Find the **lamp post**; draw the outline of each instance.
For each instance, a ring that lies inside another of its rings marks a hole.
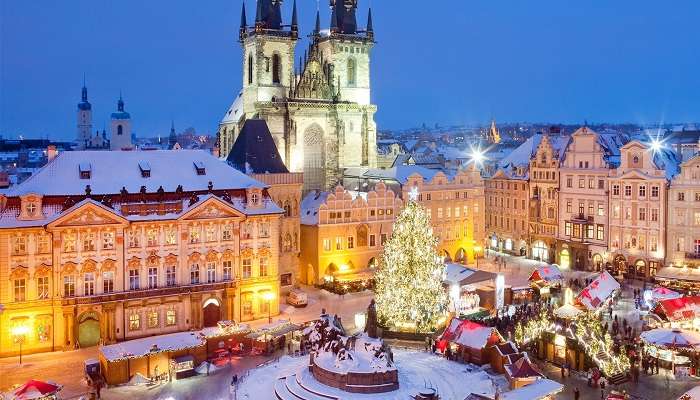
[[[14,341],[19,344],[19,364],[22,365],[22,346],[28,332],[28,328],[24,325],[20,325],[12,328],[12,334],[14,337]]]
[[[476,263],[476,267],[478,271],[479,268],[479,254],[482,249],[480,246],[475,246],[477,247],[474,247]]]
[[[263,294],[263,298],[267,301],[268,315],[268,323],[271,323],[271,302],[275,297],[274,293],[270,291]]]

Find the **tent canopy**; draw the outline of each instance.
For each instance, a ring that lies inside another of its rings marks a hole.
[[[659,301],[654,311],[657,314],[665,316],[670,321],[679,321],[692,320],[700,315],[700,296],[690,296],[688,297],[683,297],[675,299],[668,299]]]
[[[676,348],[700,349],[700,333],[686,330],[678,329],[659,328],[643,332],[639,337],[645,342],[657,346]]]
[[[50,383],[36,380],[30,380],[23,385],[18,388],[14,390],[13,394],[16,398],[23,399],[34,399],[43,397],[51,395],[57,392],[61,389],[60,385]]]

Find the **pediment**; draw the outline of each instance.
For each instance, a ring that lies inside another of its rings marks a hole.
[[[197,205],[182,215],[179,219],[184,220],[202,220],[209,219],[232,218],[245,218],[244,214],[234,208],[229,204],[217,198],[212,197]]]
[[[649,176],[649,175],[642,172],[642,171],[638,170],[634,169],[636,170],[629,170],[622,174],[619,178],[620,179],[633,180],[647,180],[654,177]]]
[[[118,225],[127,224],[128,222],[125,218],[102,205],[94,202],[85,202],[87,203],[77,205],[66,213],[48,225],[49,229],[58,228],[83,226],[98,225]]]

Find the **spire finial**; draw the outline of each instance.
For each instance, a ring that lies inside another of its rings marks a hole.
[[[297,8],[297,4],[296,0],[294,0],[293,5],[293,9],[291,25],[291,30],[294,31],[298,31],[298,25]]]
[[[368,11],[368,16],[366,29],[367,35],[370,39],[374,37],[373,25],[372,16],[372,10],[370,7]]]
[[[118,103],[118,110],[119,112],[123,112],[124,110],[124,102],[122,97],[122,93],[120,89],[120,93]]]
[[[320,22],[320,10],[317,9],[315,25],[314,34],[319,36],[321,27]]]

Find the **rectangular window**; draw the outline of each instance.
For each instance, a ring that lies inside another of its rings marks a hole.
[[[232,233],[232,229],[231,225],[226,225],[223,227],[222,234],[222,240],[225,241],[231,241],[233,237]]]
[[[50,251],[50,236],[48,235],[43,234],[38,236],[37,247],[37,253],[43,254],[45,253],[49,253]]]
[[[232,261],[228,260],[224,260],[222,264],[223,264],[223,280],[225,281],[229,281],[233,279],[233,273]]]
[[[75,234],[71,233],[66,233],[64,234],[63,235],[63,248],[64,252],[75,252],[76,250],[76,239]]]
[[[169,228],[165,230],[165,241],[166,245],[175,245],[177,242],[177,230],[174,228]]]
[[[213,242],[217,240],[216,233],[216,227],[212,225],[210,225],[205,228],[205,240],[208,242]]]
[[[588,184],[589,189],[594,189],[595,187],[595,179],[591,178],[589,178],[589,186]]]
[[[47,276],[41,276],[37,277],[37,295],[39,299],[48,299],[49,297],[49,277]]]
[[[347,238],[347,248],[349,249],[353,249],[354,247],[354,237],[351,236]]]
[[[194,265],[193,263],[190,269],[190,280],[191,284],[199,284],[200,282],[200,270],[199,265],[195,263]]]
[[[263,277],[267,277],[269,274],[269,259],[266,257],[261,257],[259,260],[259,276]]]
[[[645,221],[646,219],[646,208],[640,208],[639,211],[639,220],[641,221]]]
[[[376,215],[376,211],[375,209],[371,209],[370,212],[370,216],[373,217]]]
[[[128,234],[128,244],[130,248],[136,248],[140,247],[140,236],[139,232],[135,230],[131,230]]]
[[[380,242],[383,247],[384,245],[387,240],[387,235],[386,233],[382,233],[381,236],[381,242]]]
[[[613,189],[612,191],[614,196],[619,196],[620,192],[620,186],[618,184],[614,184],[612,188]]]
[[[176,266],[174,265],[169,265],[171,266],[166,266],[166,286],[171,287],[176,285]]]
[[[694,225],[699,226],[700,226],[700,211],[695,211],[694,214]]]
[[[158,246],[158,229],[149,229],[146,231],[147,245],[149,247],[153,247]]]
[[[619,218],[620,216],[620,207],[619,205],[615,205],[614,207],[613,205],[613,217],[615,218]]]
[[[263,222],[258,224],[258,228],[259,237],[264,238],[269,238],[270,236],[270,223],[268,222]]]
[[[658,247],[658,241],[656,237],[652,236],[651,238],[650,236],[650,251],[654,252],[657,251]]]
[[[695,200],[696,202],[700,202],[700,192],[695,192]]]
[[[566,206],[567,213],[571,213],[572,211],[572,201],[567,199]]]
[[[585,179],[583,178],[579,178],[579,188],[585,188]]]
[[[659,210],[657,209],[651,209],[651,221],[656,222],[658,222],[659,216]]]
[[[445,211],[446,211],[446,218],[451,218],[451,207],[447,207]]]
[[[431,200],[431,195],[432,194],[428,193],[426,195],[426,200],[429,201]]]
[[[626,185],[624,189],[624,196],[629,197],[631,196],[632,191],[632,187],[630,185]]]
[[[148,288],[151,289],[156,289],[158,286],[158,271],[157,267],[149,267],[148,270]]]
[[[26,254],[26,237],[22,236],[18,236],[14,238],[13,243],[13,254],[16,255],[22,255]]]
[[[683,192],[679,192],[677,195],[677,200],[680,201],[685,201],[685,193]]]
[[[129,271],[129,289],[132,290],[138,290],[140,287],[139,274],[139,270],[137,269],[132,269],[130,270]]]
[[[199,243],[200,239],[200,228],[198,227],[191,227],[189,231],[189,243],[194,244]]]
[[[573,237],[580,238],[581,236],[581,225],[579,224],[574,224],[573,227]]]
[[[14,301],[17,302],[21,302],[26,300],[26,279],[22,278],[20,279],[15,279],[14,282]]]
[[[572,232],[572,226],[571,222],[565,222],[565,235],[567,236],[571,236]]]
[[[64,276],[64,296],[67,297],[74,297],[75,295],[75,277],[72,275],[67,275],[69,276]]]
[[[370,247],[375,247],[376,245],[376,238],[374,234],[371,234],[369,237],[369,243]]]
[[[594,205],[593,203],[589,203],[588,206],[588,216],[593,216],[594,214]]]
[[[631,208],[627,207],[626,209],[625,207],[625,220],[630,220],[631,218]]]
[[[248,258],[242,260],[242,278],[245,279],[250,278],[252,275],[252,260]]]
[[[147,321],[148,319],[148,328],[153,329],[153,328],[157,328],[159,324],[158,321],[158,315],[157,311],[149,311]]]
[[[215,283],[216,281],[216,263],[214,262],[208,262],[206,263],[207,277],[207,283]]]
[[[335,240],[335,250],[342,250],[342,237],[336,237]]]
[[[586,228],[586,238],[591,239],[595,238],[594,237],[595,231],[595,227],[592,225],[587,225]]]
[[[85,273],[83,282],[84,284],[84,295],[87,296],[91,296],[95,294],[95,277],[94,273],[89,272],[91,273]]]
[[[114,290],[114,272],[112,271],[105,271],[102,273],[103,293],[112,293]]]
[[[598,182],[598,189],[604,189],[605,187],[605,181],[603,179],[599,179]]]
[[[283,287],[292,285],[292,273],[286,273],[280,275],[280,285]]]
[[[657,198],[658,196],[659,198],[659,186],[652,186],[651,191],[651,197]]]
[[[566,179],[566,186],[567,188],[571,188],[573,187],[572,182],[573,181],[572,177],[568,176]]]
[[[604,216],[604,208],[603,204],[598,204],[598,216]]]
[[[102,249],[105,250],[110,250],[114,249],[114,232],[103,232],[102,235]]]
[[[443,210],[442,208],[438,208],[437,213],[437,217],[438,219],[442,219],[443,217]]]
[[[604,225],[597,225],[597,234],[596,239],[600,241],[604,240]]]
[[[91,251],[95,251],[96,247],[95,242],[95,234],[91,232],[87,232],[82,234],[83,244],[83,251],[87,252]]]
[[[639,196],[640,197],[646,197],[646,186],[644,185],[640,185],[638,190]]]
[[[140,315],[138,314],[133,314],[129,315],[129,330],[134,331],[139,330],[140,328]]]
[[[166,325],[168,326],[172,326],[176,324],[177,320],[176,315],[176,311],[174,310],[167,310],[166,313]]]
[[[327,238],[324,238],[323,241],[323,250],[327,252],[330,251],[331,251],[331,240]]]

